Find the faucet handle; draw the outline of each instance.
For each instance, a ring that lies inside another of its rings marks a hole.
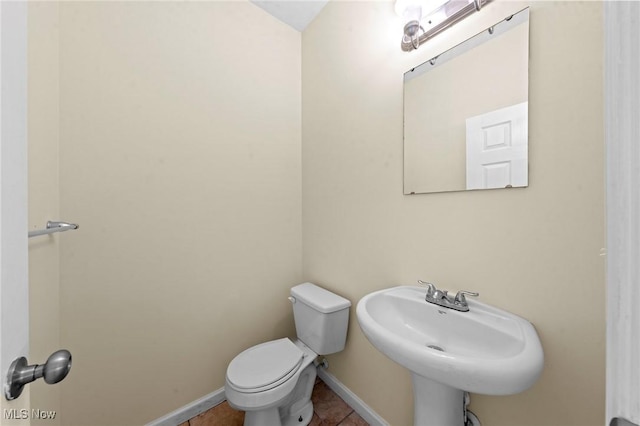
[[[421,280],[417,280],[417,282],[421,285],[425,285],[427,288],[427,293],[426,293],[428,297],[432,297],[437,290],[436,286],[432,283],[423,281]]]
[[[462,290],[457,292],[456,297],[455,295],[454,303],[462,304],[466,304],[466,299],[465,295],[475,297],[479,296],[479,293],[475,292],[471,292]]]

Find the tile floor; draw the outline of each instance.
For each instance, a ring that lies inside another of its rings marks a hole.
[[[314,414],[309,426],[368,426],[368,424],[349,406],[322,381],[318,378],[315,383],[312,395],[312,400],[314,407]],[[244,413],[233,409],[225,402],[222,403],[178,426],[242,426],[244,418]]]

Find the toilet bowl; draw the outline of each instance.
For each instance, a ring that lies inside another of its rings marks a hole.
[[[343,350],[346,340],[349,308],[351,304],[348,300],[310,283],[305,283],[291,288],[291,296],[298,339],[294,341],[287,338],[278,339],[256,345],[245,350],[235,357],[228,366],[225,383],[225,393],[229,406],[245,412],[244,426],[279,426],[308,425],[313,414],[311,395],[316,376],[316,368],[314,361],[318,355],[325,355]]]
[[[234,358],[228,367],[225,388],[228,403],[234,408],[246,412],[244,425],[273,425],[308,424],[313,414],[313,409],[310,399],[316,376],[316,368],[313,362],[318,355],[300,341],[293,342],[289,339],[285,338],[260,344],[246,350]],[[291,403],[294,395],[298,401],[308,401],[308,403],[297,404],[294,408]]]

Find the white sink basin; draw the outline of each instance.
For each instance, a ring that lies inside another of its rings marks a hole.
[[[468,300],[469,312],[460,312],[425,301],[426,290],[420,287],[400,286],[372,293],[362,298],[357,305],[357,317],[361,328],[368,339],[376,348],[390,358],[411,371],[414,390],[414,425],[459,426],[467,425],[467,415],[474,419],[471,424],[479,424],[474,416],[466,410],[464,392],[469,392],[492,395],[507,395],[522,392],[533,385],[542,372],[544,359],[541,343],[532,324],[521,317],[474,300]]]
[[[374,292],[361,299],[357,307],[357,317],[364,334],[375,347],[390,358],[414,373],[452,387],[470,392],[493,395],[506,395],[518,393],[532,386],[541,374],[544,360],[542,347],[537,334],[531,323],[521,317],[474,300],[468,300],[469,312],[460,312],[439,306],[425,301],[425,289],[420,287],[402,286]]]

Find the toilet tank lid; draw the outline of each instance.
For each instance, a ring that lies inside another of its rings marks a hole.
[[[291,295],[298,301],[300,301],[322,313],[329,313],[341,310],[351,306],[351,302],[347,299],[309,282],[294,286],[291,290]]]

